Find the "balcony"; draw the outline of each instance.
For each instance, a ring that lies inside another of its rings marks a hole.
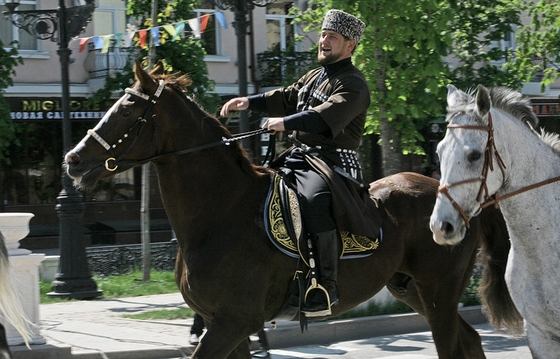
[[[115,46],[115,42],[113,39],[106,53],[102,53],[100,49],[95,49],[93,42],[88,43],[88,54],[84,63],[84,67],[90,73],[90,79],[105,78],[113,75],[116,73],[122,73],[124,68],[130,61],[129,57],[133,55],[133,51],[132,48],[124,48]]]
[[[318,66],[316,51],[310,51],[300,52],[275,50],[258,53],[257,56],[258,69],[260,73],[260,84],[262,87],[283,86],[293,83],[309,70]]]

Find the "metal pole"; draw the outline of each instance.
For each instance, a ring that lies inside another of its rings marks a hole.
[[[237,42],[238,64],[238,72],[239,94],[242,97],[247,96],[248,92],[247,87],[247,69],[246,46],[246,39],[248,23],[246,17],[248,9],[246,0],[237,0],[234,12],[234,20],[233,25],[236,30]],[[242,133],[249,131],[249,124],[247,111],[240,111],[239,116],[239,132]],[[250,153],[252,153],[251,143],[250,139],[244,139],[242,142],[244,148]]]
[[[88,266],[83,235],[83,221],[84,205],[82,196],[76,189],[67,173],[63,169],[62,180],[62,190],[57,198],[58,203],[56,207],[59,219],[60,241],[59,239],[60,253],[59,268],[52,285],[52,291],[46,295],[52,296],[82,299],[95,298],[102,295],[102,291],[98,290],[96,282],[93,280]],[[63,127],[63,151],[65,152],[70,149],[72,142],[70,111],[69,76],[68,68],[71,51],[68,47],[69,39],[67,32],[67,14],[64,0],[59,0],[59,8],[58,12],[59,22],[59,48],[58,52],[61,68]]]

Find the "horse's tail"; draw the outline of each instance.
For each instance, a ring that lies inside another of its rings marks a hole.
[[[495,328],[505,328],[512,334],[521,334],[524,332],[523,323],[523,319],[513,302],[506,284],[505,277],[505,273],[510,246],[509,236],[506,225],[501,212],[497,209],[491,207],[484,210],[481,217],[484,234],[482,246],[478,256],[478,261],[482,264],[483,270],[483,275],[478,291],[484,313]]]
[[[17,297],[16,292],[11,280],[10,273],[12,268],[9,262],[8,252],[5,243],[4,237],[0,231],[0,313],[6,320],[10,324],[20,333],[27,346],[29,346],[31,328],[33,325],[25,315],[20,301]]]

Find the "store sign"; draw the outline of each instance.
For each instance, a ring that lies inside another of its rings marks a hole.
[[[13,98],[7,97],[4,99],[9,103],[11,119],[17,122],[34,121],[43,121],[62,120],[63,116],[61,99],[35,98]],[[86,99],[81,99],[75,98],[70,100],[70,120],[85,120],[98,121],[103,117],[107,109],[102,109],[99,104],[92,104]]]

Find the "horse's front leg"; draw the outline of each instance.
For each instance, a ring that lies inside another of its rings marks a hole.
[[[0,359],[11,359],[12,357],[7,340],[5,327],[0,323]]]
[[[192,355],[191,359],[251,359],[249,339],[248,339],[251,334],[259,331],[264,325],[264,321],[251,320],[249,315],[242,315],[231,312],[224,315],[216,315],[208,327],[207,331]]]

